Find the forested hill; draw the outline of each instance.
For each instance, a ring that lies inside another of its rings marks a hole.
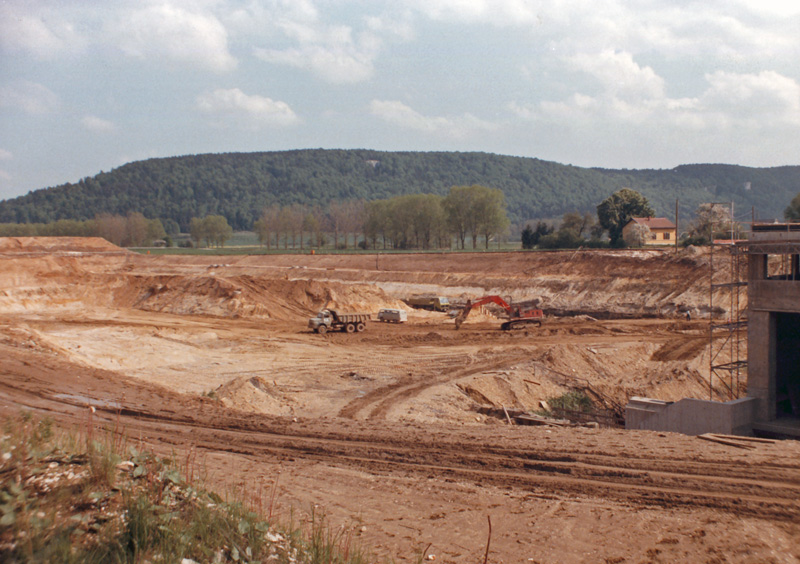
[[[451,186],[477,184],[500,189],[505,193],[510,220],[515,223],[535,218],[557,217],[568,211],[594,211],[597,204],[616,190],[627,186],[645,194],[659,215],[674,217],[675,198],[680,198],[682,217],[694,211],[699,203],[735,201],[738,211],[749,213],[754,206],[760,218],[780,217],[791,199],[800,191],[800,167],[755,168],[727,165],[687,165],[668,170],[616,170],[583,168],[535,159],[480,153],[433,152],[383,152],[367,150],[316,150],[275,152],[212,154],[154,159],[130,163],[79,182],[38,190],[17,198],[0,202],[0,222],[34,223],[66,219],[89,219],[100,213],[125,214],[136,210],[149,218],[174,219],[186,230],[191,218],[214,214],[224,215],[235,229],[248,229],[264,207],[273,204],[301,204],[325,206],[333,200],[377,199],[418,192],[445,195]]]

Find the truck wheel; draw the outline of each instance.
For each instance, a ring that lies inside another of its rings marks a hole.
[[[326,325],[320,325],[317,329],[317,333],[319,334],[323,334],[323,335],[327,333],[327,329],[328,329]]]
[[[345,325],[345,329],[346,333],[354,333],[356,330],[356,326],[352,323],[348,323]]]
[[[365,330],[366,327],[364,323],[363,322],[359,322],[356,326],[356,330],[357,332],[361,332]]]

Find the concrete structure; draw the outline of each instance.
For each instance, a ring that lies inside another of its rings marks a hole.
[[[693,435],[708,433],[751,435],[755,408],[758,402],[755,398],[746,398],[725,402],[720,402],[688,398],[675,402],[667,402],[648,398],[632,397],[627,405],[625,413],[626,429],[667,431]]]
[[[736,242],[732,252],[747,255],[747,389],[748,397],[726,402],[686,399],[675,403],[643,398],[633,398],[626,408],[626,428],[670,431],[690,434],[715,433],[800,438],[800,224],[771,224],[753,224],[750,240]],[[737,321],[732,317],[727,324]]]
[[[748,397],[757,399],[753,429],[756,433],[800,438],[800,224],[754,224],[750,242],[740,245],[748,253]]]
[[[675,245],[677,234],[677,229],[675,224],[665,218],[654,218],[648,217],[646,218],[632,218],[623,228],[623,239],[636,224],[648,227],[650,231],[650,239],[645,242],[646,245]]]

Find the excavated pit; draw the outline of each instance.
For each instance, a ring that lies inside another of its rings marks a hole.
[[[492,521],[490,562],[793,562],[800,558],[800,443],[758,444],[747,451],[682,435],[586,427],[560,428],[508,425],[504,415],[538,409],[542,402],[575,389],[613,405],[635,394],[665,399],[724,397],[724,388],[708,388],[708,319],[700,319],[708,300],[708,270],[703,252],[464,253],[434,255],[144,256],[118,249],[98,239],[0,239],[0,413],[14,418],[22,410],[53,419],[60,428],[124,434],[136,448],[153,449],[199,472],[218,492],[236,492],[283,520],[308,523],[324,512],[341,537],[374,548],[377,561],[418,562],[423,552],[441,562],[470,563],[484,560]],[[399,299],[424,292],[457,301],[495,293],[516,302],[538,300],[551,312],[587,312],[591,315],[548,316],[541,328],[503,332],[491,311],[474,312],[458,332],[447,314],[409,310],[408,324],[370,323],[365,333],[316,335],[308,331],[305,319],[323,306],[374,313],[384,307],[405,308]]]
[[[98,239],[24,238],[0,240],[3,290],[0,299],[5,338],[62,356],[77,366],[103,368],[182,392],[211,396],[232,409],[271,414],[483,424],[488,419],[475,415],[476,407],[535,409],[540,402],[571,390],[587,388],[622,406],[632,394],[672,399],[709,396],[703,372],[708,363],[703,322],[683,322],[685,311],[701,317],[707,310],[707,261],[696,249],[677,254],[660,251],[532,253],[482,253],[423,255],[294,255],[218,257],[182,256],[145,256],[125,251]],[[458,332],[448,315],[411,309],[400,300],[419,293],[447,296],[456,304],[495,293],[517,304],[541,306],[548,315],[543,326],[505,333],[498,330],[502,319],[492,308],[474,312]],[[400,326],[372,322],[365,334],[316,336],[306,329],[306,319],[325,307],[342,311],[376,313],[381,307],[407,310],[409,322]]]

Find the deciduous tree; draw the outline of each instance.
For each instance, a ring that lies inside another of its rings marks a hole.
[[[612,246],[621,242],[623,227],[634,217],[651,217],[655,212],[645,197],[631,188],[623,188],[613,194],[597,206],[597,213],[600,224],[608,231]]]
[[[689,232],[690,240],[695,244],[700,244],[708,242],[712,238],[730,238],[732,233],[734,238],[739,236],[740,232],[740,228],[732,219],[728,208],[719,204],[705,203],[698,206]]]
[[[651,231],[649,227],[641,223],[633,224],[624,235],[623,238],[627,246],[632,247],[643,247],[651,237]]]
[[[800,192],[791,201],[789,205],[784,211],[784,217],[787,221],[792,222],[800,222]]]

